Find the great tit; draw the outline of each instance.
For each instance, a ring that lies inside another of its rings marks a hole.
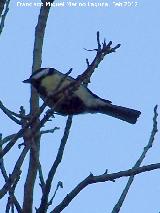
[[[68,115],[75,115],[85,113],[102,113],[114,117],[132,124],[136,123],[138,117],[140,116],[141,112],[136,110],[120,106],[113,105],[111,101],[103,99],[99,97],[88,89],[85,85],[81,84],[76,90],[73,90],[72,94],[63,94],[65,96],[58,104],[58,101],[61,97],[62,94],[57,95],[54,96],[58,86],[58,90],[61,90],[75,80],[75,79],[60,72],[53,68],[40,68],[33,73],[30,78],[23,81],[25,83],[30,83],[37,91],[41,98],[45,101],[50,108],[54,107],[54,110],[58,113],[65,116]]]

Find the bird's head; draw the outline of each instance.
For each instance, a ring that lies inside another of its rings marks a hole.
[[[40,82],[47,77],[54,74],[55,70],[54,68],[41,68],[37,70],[29,77],[29,78],[23,81],[23,83],[27,83],[34,84],[36,82]]]
[[[60,72],[53,68],[41,68],[37,70],[30,76],[30,78],[23,81],[23,83],[29,83],[33,85],[37,90],[37,92],[41,94],[42,96],[41,92],[43,91],[43,95],[45,90],[45,94],[49,94],[49,93],[53,92],[62,77],[61,76]]]

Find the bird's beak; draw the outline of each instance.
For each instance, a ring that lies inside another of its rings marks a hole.
[[[22,82],[24,83],[31,83],[31,79],[27,79]]]

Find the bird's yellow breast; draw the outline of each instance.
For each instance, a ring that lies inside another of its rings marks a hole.
[[[55,75],[46,76],[43,80],[42,78],[41,84],[42,88],[43,86],[49,95],[50,94],[54,92],[57,88],[58,86],[59,88],[57,89],[60,89],[69,84],[70,83],[69,80],[66,79],[62,84],[61,86],[60,83],[62,80],[62,76],[54,74]]]

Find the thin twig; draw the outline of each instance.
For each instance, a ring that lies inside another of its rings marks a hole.
[[[28,152],[30,148],[30,146],[25,146],[20,155],[16,163],[12,173],[9,177],[7,182],[4,185],[0,191],[0,199],[9,191],[12,185],[15,181],[17,177],[17,175],[18,177],[20,173],[20,169],[26,156],[26,155]]]
[[[60,129],[60,127],[55,127],[55,128],[47,130],[44,130],[40,131],[41,135],[50,133],[54,133],[55,131]]]
[[[8,197],[7,203],[5,211],[5,213],[9,213],[10,209],[10,197]]]
[[[153,126],[149,140],[147,145],[145,146],[143,151],[141,155],[133,167],[134,168],[138,168],[140,166],[144,159],[148,151],[149,151],[153,144],[155,136],[158,131],[157,126],[157,116],[158,118],[157,107],[158,107],[157,104],[154,108],[153,125]],[[128,181],[118,201],[114,207],[112,211],[112,213],[118,213],[120,210],[127,195],[133,181],[135,176],[130,176]]]
[[[9,135],[3,138],[2,141],[2,145],[3,145],[8,142],[14,137],[15,137],[16,134],[13,134]]]
[[[12,210],[14,211],[14,206],[15,206],[18,213],[22,213],[22,211],[21,207],[14,194],[15,193],[15,189],[19,180],[20,180],[20,176],[21,175],[17,176],[14,183],[13,184],[13,185],[9,191],[9,194],[11,205]]]
[[[22,213],[22,210],[19,203],[16,198],[14,194],[15,187],[17,183],[18,179],[17,180],[14,184],[10,191],[8,192],[11,193],[12,197],[12,201],[14,204],[16,208],[18,213]],[[3,158],[1,158],[0,161],[0,166],[1,172],[3,176],[6,183],[9,181],[9,176],[8,178],[7,172],[4,165]],[[0,151],[2,150],[2,146],[3,144],[1,142],[2,135],[0,135]],[[6,211],[9,211],[7,210],[11,208],[9,208],[9,203],[10,199],[8,197],[8,202],[6,207]]]
[[[40,160],[39,162],[39,168],[38,166],[39,176],[40,184],[39,184],[42,190],[42,194],[44,192],[45,184],[45,183],[44,179],[41,165]]]
[[[6,0],[1,0],[0,3],[0,18],[2,14],[5,6]]]
[[[30,125],[34,123],[35,121],[40,115],[44,110],[46,106],[46,105],[44,102],[40,108],[40,110],[36,111],[38,112],[34,114],[36,115],[33,115],[28,123],[26,123],[26,125],[18,131],[15,135],[11,140],[4,148],[0,153],[0,159],[11,149],[19,138],[21,138],[26,130],[27,129],[31,126]],[[36,127],[39,128],[39,127],[40,126]],[[36,130],[37,132],[37,129]]]
[[[10,134],[12,135],[6,136],[6,137],[2,139],[2,145],[3,145],[13,139],[16,135],[16,133],[14,134]],[[54,133],[55,131],[60,129],[60,127],[54,127],[53,129],[45,130],[40,131],[40,133],[41,135],[49,133]],[[21,135],[20,139],[22,137]]]
[[[48,203],[48,207],[50,205],[52,205],[53,201],[53,200],[55,197],[59,188],[63,188],[63,184],[60,180],[57,184],[56,190],[55,190],[54,194]]]

